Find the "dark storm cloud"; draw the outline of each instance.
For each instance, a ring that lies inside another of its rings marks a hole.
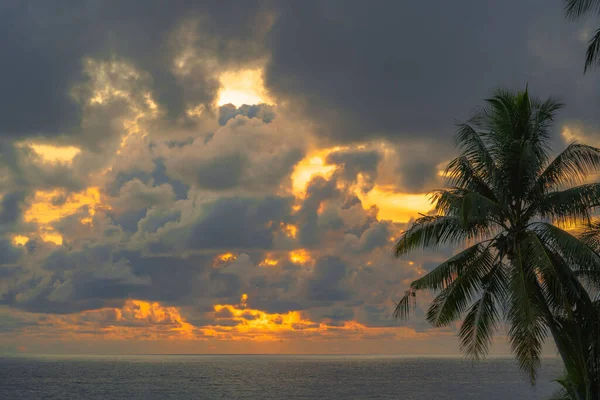
[[[0,266],[4,264],[12,264],[19,260],[22,253],[22,248],[15,247],[9,240],[0,239]]]
[[[6,230],[10,231],[12,227],[22,219],[23,207],[23,203],[27,193],[23,191],[16,191],[14,192],[6,193],[2,198],[0,204],[0,232],[4,232]]]
[[[241,248],[268,249],[272,247],[273,237],[274,232],[279,229],[279,223],[288,220],[292,203],[291,198],[269,196],[263,199],[239,198],[225,198],[206,206],[204,215],[192,226],[188,240],[188,246],[192,249],[232,249]]]
[[[464,119],[496,85],[522,89],[527,81],[538,95],[558,95],[567,105],[560,121],[579,119],[592,129],[598,121],[598,72],[581,75],[585,40],[580,40],[581,26],[563,21],[561,1],[499,2],[470,0],[421,2],[297,1],[270,3],[249,1],[45,2],[39,0],[0,4],[0,29],[4,61],[0,66],[0,161],[10,177],[0,176],[0,304],[44,313],[64,313],[120,305],[127,297],[193,309],[188,321],[211,324],[203,315],[215,304],[239,304],[240,293],[249,293],[248,307],[279,313],[301,309],[314,321],[329,320],[331,325],[354,318],[373,327],[395,325],[390,313],[405,284],[433,266],[440,255],[418,254],[410,262],[391,259],[389,238],[400,229],[390,222],[379,222],[373,209],[367,211],[345,183],[356,183],[362,174],[367,192],[376,183],[404,193],[420,193],[436,183],[438,163],[447,159],[454,118]],[[107,169],[100,182],[85,180],[84,184],[99,185],[103,197],[90,225],[80,222],[93,211],[85,207],[51,225],[64,239],[64,246],[55,246],[35,236],[22,248],[7,239],[22,222],[23,206],[36,188],[77,190],[88,175]],[[265,80],[277,105],[220,106],[214,126],[178,132],[187,106],[201,104],[210,110],[218,88],[217,76],[220,71],[269,59]],[[317,134],[336,145],[352,141],[365,142],[365,148],[331,152],[325,161],[338,167],[332,178],[316,177],[309,182],[303,200],[277,196],[288,187],[291,172],[313,143],[313,121],[318,122]],[[111,159],[112,165],[95,160],[74,160],[72,169],[24,162],[34,156],[10,142],[39,134],[53,136],[71,133],[68,141],[85,146],[81,156]],[[130,79],[117,72],[107,78],[130,97],[81,107],[70,96],[71,89],[86,99],[93,85],[85,71],[85,57],[132,66],[141,78]],[[131,135],[118,156],[114,154],[125,132],[122,124],[138,110],[149,113],[144,97],[148,89],[165,115],[139,122],[141,135]],[[198,59],[183,76],[173,72],[175,58],[186,46]],[[274,4],[279,14],[268,41],[262,40],[269,21],[260,14]],[[216,267],[212,264],[220,252],[235,252],[240,263]],[[304,248],[308,260],[293,262],[290,251]],[[285,223],[298,226],[297,238],[285,235]],[[269,256],[277,259],[277,266],[259,265]],[[305,120],[295,120],[297,110]]]
[[[276,115],[273,107],[266,104],[252,105],[244,105],[237,107],[232,104],[227,104],[219,107],[219,123],[221,126],[226,125],[227,121],[239,115],[243,115],[249,118],[258,118],[267,123],[272,122],[275,118]]]
[[[325,256],[317,260],[314,267],[314,271],[312,277],[307,281],[305,294],[307,301],[316,303],[322,305],[332,304],[333,302],[345,300],[349,298],[351,294],[349,290],[344,287],[344,280],[347,274],[347,265],[340,257],[334,256]]]
[[[82,111],[70,94],[75,85],[87,81],[81,66],[85,56],[100,59],[123,58],[151,75],[153,91],[160,105],[164,105],[172,118],[181,116],[187,104],[203,104],[210,106],[219,84],[200,67],[193,67],[190,73],[179,79],[172,73],[173,57],[184,44],[189,44],[205,56],[215,59],[225,65],[235,65],[255,58],[263,53],[261,45],[255,41],[265,32],[268,22],[263,1],[226,2],[214,0],[169,2],[158,0],[146,2],[94,1],[73,1],[51,2],[35,1],[5,2],[0,6],[0,32],[3,64],[0,68],[0,106],[1,134],[11,137],[40,134],[55,135],[74,131],[81,121]],[[177,31],[183,23],[199,21],[180,34],[185,37],[176,37]],[[197,32],[197,37],[184,35]]]
[[[318,234],[318,209],[322,202],[331,198],[338,197],[340,193],[336,186],[337,181],[335,179],[327,180],[320,176],[315,176],[308,184],[306,188],[306,197],[298,214],[300,243],[306,247],[311,247],[320,243],[320,238]]]
[[[168,184],[172,187],[177,199],[186,199],[189,188],[190,187],[179,180],[171,178],[167,174],[163,158],[158,158],[153,161],[155,167],[152,172],[148,172],[136,169],[124,171],[119,171],[109,183],[107,186],[107,193],[112,196],[117,196],[122,186],[128,182],[136,179],[148,185],[152,179],[154,185]]]
[[[377,170],[378,164],[381,159],[381,155],[376,150],[362,150],[345,150],[335,151],[329,154],[326,159],[326,163],[331,164],[335,164],[339,166],[338,173],[343,180],[351,182],[356,182],[359,174],[362,174],[364,181],[361,188],[363,192],[367,192],[373,188],[377,175]]]
[[[358,0],[309,1],[280,3],[280,14],[270,34],[272,56],[266,72],[266,84],[275,95],[304,110],[304,114],[321,122],[321,132],[332,140],[345,142],[380,136],[395,140],[418,136],[441,138],[439,144],[447,146],[454,129],[453,120],[468,118],[469,111],[499,85],[522,90],[528,81],[531,90],[542,96],[557,95],[569,106],[561,119],[578,118],[599,122],[596,106],[600,100],[599,86],[600,74],[593,72],[584,77],[582,69],[586,44],[581,37],[582,26],[564,21],[563,2],[559,0],[504,1],[479,0],[416,2],[371,1],[368,5]]]
[[[175,179],[180,179],[185,182],[203,189],[221,191],[238,189],[262,193],[278,188],[283,180],[289,177],[294,167],[304,157],[304,144],[300,138],[287,135],[279,130],[279,125],[267,122],[259,116],[248,117],[241,113],[228,121],[226,125],[217,129],[211,137],[207,139],[200,137],[188,145],[181,146],[178,150],[170,153],[170,157],[165,159],[166,172]]]

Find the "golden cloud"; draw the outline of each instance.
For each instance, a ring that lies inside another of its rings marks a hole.
[[[57,244],[62,244],[62,236],[53,230],[51,224],[56,221],[76,213],[84,206],[88,207],[87,212],[88,216],[81,219],[80,223],[91,224],[97,208],[101,207],[101,194],[99,188],[95,187],[90,187],[83,191],[76,193],[68,194],[64,191],[59,190],[47,191],[37,191],[34,196],[30,206],[24,213],[24,220],[27,222],[35,222],[38,226],[39,234],[42,239]],[[20,236],[19,241],[23,242],[25,236]]]
[[[186,341],[190,340],[247,341],[258,342],[305,339],[314,341],[337,339],[350,340],[373,339],[426,338],[428,334],[418,333],[408,327],[369,327],[356,321],[346,321],[340,324],[326,321],[315,322],[298,311],[290,311],[283,313],[269,313],[265,311],[247,307],[248,295],[243,293],[238,304],[216,304],[208,316],[213,318],[213,323],[200,326],[195,326],[182,317],[180,307],[166,306],[158,302],[150,302],[132,299],[128,300],[119,308],[105,308],[66,315],[45,315],[28,313],[29,319],[37,318],[37,324],[29,325],[20,331],[19,336],[66,340],[85,340],[101,338],[107,340],[139,340]]]

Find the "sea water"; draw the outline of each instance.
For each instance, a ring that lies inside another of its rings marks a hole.
[[[519,371],[516,362],[509,358],[494,358],[475,363],[459,358],[449,358],[381,356],[215,355],[65,356],[12,356],[0,357],[0,400],[31,399],[173,399],[177,400],[192,399],[422,399],[546,399],[559,387],[551,381],[562,373],[560,361],[555,358],[544,359],[536,387],[531,387],[525,374]]]

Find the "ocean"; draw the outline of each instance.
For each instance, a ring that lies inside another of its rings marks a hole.
[[[473,363],[460,358],[430,358],[386,356],[223,355],[49,356],[20,356],[0,357],[0,400],[32,399],[172,399],[176,400],[193,399],[409,399],[479,399],[515,400],[520,399],[547,399],[558,386],[551,381],[562,372],[561,362],[555,358],[544,359],[537,386],[533,389],[511,358],[492,358],[482,362]]]

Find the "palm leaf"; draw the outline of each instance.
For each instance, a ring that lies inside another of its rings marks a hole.
[[[594,147],[576,143],[572,143],[547,166],[537,179],[534,190],[537,194],[545,193],[550,189],[557,188],[564,185],[572,185],[581,183],[589,174],[600,170],[600,149]]]
[[[543,311],[539,307],[536,294],[537,290],[536,277],[533,270],[527,268],[522,259],[520,245],[515,245],[516,252],[510,277],[509,308],[507,317],[511,325],[508,333],[512,349],[515,354],[521,369],[527,372],[533,385],[535,382],[540,364],[540,356],[544,340],[546,336],[546,327]]]
[[[479,299],[472,305],[464,319],[459,332],[461,350],[474,360],[479,360],[486,354],[492,342],[493,334],[499,320],[498,303],[503,302],[506,294],[507,280],[502,263],[497,263],[488,276],[484,279],[483,290]]]
[[[576,268],[579,272],[583,271],[600,272],[600,256],[591,248],[585,243],[569,233],[551,224],[539,222],[535,224],[532,228],[543,243],[552,251],[560,255],[571,268]]]
[[[586,59],[585,63],[584,72],[588,70],[591,67],[595,65],[596,66],[600,65],[600,29],[598,29],[588,43],[588,47],[586,51]]]
[[[438,327],[448,325],[459,317],[468,307],[475,293],[481,289],[482,280],[492,269],[494,265],[495,257],[487,246],[479,252],[477,256],[469,260],[466,265],[459,269],[456,278],[435,297],[428,310],[426,316],[427,320],[434,326]]]
[[[568,18],[576,19],[590,12],[600,12],[600,0],[566,0],[565,13]]]
[[[560,191],[548,193],[544,195],[540,199],[537,211],[542,217],[547,218],[557,222],[581,222],[586,224],[590,223],[592,210],[599,205],[600,195],[600,183],[592,183],[583,185]],[[527,211],[532,211],[535,209],[530,209]],[[530,216],[529,212],[525,215]]]
[[[477,237],[477,235],[485,231],[485,227],[474,225],[465,227],[457,217],[447,216],[425,216],[416,220],[410,228],[404,232],[394,247],[393,254],[397,257],[408,253],[417,249],[430,248],[435,248],[445,244],[458,244],[470,239]]]
[[[477,192],[494,201],[498,201],[497,200],[492,188],[486,181],[485,172],[481,170],[481,165],[478,171],[470,160],[465,156],[460,156],[450,162],[445,171],[445,175],[448,179],[449,185]]]

